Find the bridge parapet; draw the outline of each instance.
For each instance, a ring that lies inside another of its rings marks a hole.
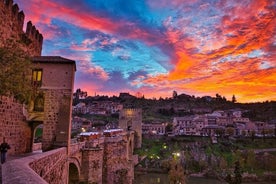
[[[101,137],[96,139],[90,140],[85,142],[85,146],[84,147],[85,149],[90,148],[95,148],[102,147],[104,143],[105,139],[104,137]]]
[[[66,148],[60,148],[55,150],[54,150],[43,153],[30,156],[22,158],[9,161],[2,165],[2,180],[3,184],[19,183],[24,184],[32,184],[63,183],[67,183],[68,174],[65,171],[68,169],[65,169],[66,165],[67,153]]]
[[[69,155],[72,156],[73,156],[80,152],[81,149],[85,146],[85,142],[76,142],[78,143],[74,143],[70,145],[70,151]]]

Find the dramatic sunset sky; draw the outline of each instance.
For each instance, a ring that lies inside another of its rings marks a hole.
[[[239,102],[250,102],[270,100],[276,100],[276,0],[270,0],[26,0],[14,0],[25,13],[25,22],[31,20],[44,36],[43,55],[57,55],[75,60],[77,64],[77,69],[75,81],[75,89],[80,88],[92,95],[96,93],[100,95],[117,95],[121,92],[128,92],[134,95],[138,92],[142,93],[147,98],[171,97],[174,90],[179,94],[184,93],[197,96],[215,96],[216,92],[230,100],[234,93]]]

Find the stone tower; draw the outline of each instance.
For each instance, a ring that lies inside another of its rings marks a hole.
[[[127,131],[133,130],[134,132],[135,130],[134,147],[136,148],[140,148],[142,143],[142,109],[124,109],[120,112],[119,119],[119,127]]]
[[[26,31],[23,30],[25,15],[23,11],[20,11],[18,5],[13,3],[13,0],[0,0],[0,48],[12,49],[17,48],[22,49],[29,57],[36,56],[40,56],[42,51],[43,37],[32,23],[28,21]],[[22,110],[25,106],[10,96],[0,96],[0,142],[5,137],[7,142],[11,145],[11,149],[9,150],[9,154],[19,154],[32,151],[32,141],[33,143],[32,135],[34,130],[28,125],[30,125],[26,120],[26,114],[24,110]]]
[[[23,28],[25,16],[25,15],[23,11],[19,11],[19,8],[17,4],[13,4],[13,0],[1,0],[0,3],[0,47],[8,47],[12,48],[15,46],[21,48],[26,54],[27,52],[29,56],[40,56],[41,54],[43,41],[43,37],[36,28],[30,21],[27,24],[26,30],[24,33]]]
[[[72,102],[72,98],[74,83],[74,79],[76,68],[75,61],[67,59],[57,56],[41,56],[33,58],[32,79],[32,83],[34,87],[35,97],[29,107],[27,120],[29,121],[31,126],[33,126],[33,130],[39,124],[43,124],[42,146],[42,150],[48,150],[53,148],[65,146],[69,146],[70,142]]]
[[[27,24],[25,33],[23,29],[25,15],[23,11],[19,11],[18,5],[13,3],[13,0],[0,0],[0,48],[6,48],[13,49],[14,47],[22,49],[33,61],[32,68],[30,68],[30,80],[33,86],[33,98],[30,100],[27,112],[25,110],[25,106],[10,98],[1,96],[0,101],[0,109],[8,109],[1,112],[0,124],[1,128],[0,133],[0,142],[4,136],[12,147],[11,153],[18,153],[31,152],[33,140],[35,130],[38,125],[43,124],[42,147],[44,151],[57,147],[64,146],[69,146],[70,141],[71,123],[71,109],[74,81],[74,77],[76,69],[75,61],[56,56],[41,56],[43,37],[36,28],[30,21]],[[12,112],[16,109],[16,112]]]

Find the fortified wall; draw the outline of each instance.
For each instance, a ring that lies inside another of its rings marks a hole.
[[[40,56],[41,54],[43,41],[43,37],[36,28],[30,21],[27,24],[27,26],[25,32],[23,30],[25,15],[23,11],[19,11],[19,8],[17,4],[13,4],[13,0],[0,0],[0,47],[5,47],[14,48],[12,47],[17,46],[19,47],[26,52],[30,56]]]
[[[107,184],[120,183],[131,184],[134,179],[134,165],[136,164],[133,153],[133,149],[134,131],[130,131],[126,132],[121,129],[113,130],[108,133],[107,129],[103,136],[97,138],[93,138],[93,135],[91,140],[86,140],[84,148],[82,148],[82,161],[80,177],[79,181],[87,183],[100,183]],[[69,180],[72,182],[78,182],[78,180]]]
[[[26,32],[23,31],[24,21],[25,16],[23,11],[19,11],[18,5],[13,3],[13,0],[0,0],[0,48],[6,47],[11,49],[17,47],[21,49],[25,52],[31,57],[34,56],[40,56],[41,54],[43,39],[43,37],[31,22],[28,22],[27,25]],[[4,96],[0,96],[0,142],[2,142],[4,136],[10,145],[12,149],[7,153],[13,155],[29,152],[33,151],[32,150],[32,141],[33,131],[34,131],[26,120],[26,115],[24,109],[24,105],[15,100],[13,97]]]
[[[13,155],[28,152],[30,152],[31,144],[31,130],[28,124],[25,120],[25,116],[23,114],[23,105],[18,102],[14,99],[9,97],[1,96],[0,97],[0,141],[2,142],[3,137],[6,137],[6,141],[10,144],[11,148],[8,153]]]

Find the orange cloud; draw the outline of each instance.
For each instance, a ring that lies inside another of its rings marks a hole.
[[[183,42],[179,42],[182,33],[168,28],[167,38],[174,44],[176,59],[178,60],[171,62],[175,64],[174,69],[170,71],[168,75],[159,75],[143,80],[146,84],[158,87],[164,89],[175,89],[189,94],[212,95],[218,93],[223,95],[230,99],[234,93],[240,102],[272,100],[276,100],[276,83],[275,46],[272,46],[276,28],[276,12],[268,8],[270,1],[251,1],[247,8],[241,7],[234,7],[230,9],[222,19],[221,25],[218,26],[221,35],[212,35],[213,38],[219,38],[218,40],[214,39],[211,42],[215,44],[200,46],[198,41],[192,38],[184,38]],[[265,68],[260,67],[263,61],[270,63],[270,67]],[[255,51],[264,52],[256,56],[251,53]],[[193,49],[201,50],[203,52],[193,52]]]

